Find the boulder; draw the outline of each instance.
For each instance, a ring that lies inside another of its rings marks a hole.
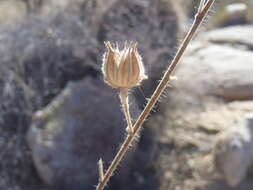
[[[251,11],[253,4],[251,0],[226,0],[216,3],[215,13],[209,23],[209,28],[226,27],[224,26],[237,25],[248,24],[252,23],[252,11]]]
[[[147,125],[155,129],[159,136],[157,139],[159,148],[156,161],[161,181],[161,189],[175,188],[188,189],[199,189],[218,190],[231,189],[230,185],[237,185],[238,189],[243,190],[247,190],[252,188],[252,178],[246,179],[247,170],[250,170],[252,158],[252,138],[245,115],[253,111],[253,80],[252,76],[253,68],[252,66],[253,54],[251,47],[251,40],[245,40],[251,38],[252,34],[252,26],[234,26],[203,33],[197,37],[195,41],[190,45],[177,68],[174,74],[179,79],[171,83],[164,94],[158,110],[159,114],[147,121]],[[235,143],[239,143],[235,153],[229,148],[223,152],[219,152],[220,147],[229,147]],[[229,133],[231,129],[233,132],[236,127],[239,131]],[[240,32],[246,35],[238,35]]]
[[[253,28],[250,26],[237,26],[235,27],[231,27],[224,29],[215,30],[204,34],[200,37],[201,41],[197,41],[193,43],[186,53],[181,64],[177,67],[176,75],[179,79],[175,84],[180,91],[181,92],[175,92],[181,94],[180,98],[188,99],[193,103],[201,102],[203,97],[219,97],[219,98],[227,101],[240,100],[248,100],[253,98],[253,78],[251,74],[253,71],[252,63],[253,53],[250,49],[251,45],[251,41],[245,39],[251,39]],[[239,31],[246,35],[236,35]],[[182,96],[187,93],[187,96]]]
[[[12,24],[10,25],[16,24],[24,19],[27,14],[27,8],[25,3],[21,1],[17,0],[4,0],[0,2],[0,13],[1,11],[0,18],[0,24]]]
[[[251,50],[253,45],[253,26],[251,25],[240,25],[238,26],[233,26],[222,28],[217,30],[213,30],[211,31],[206,33],[206,34],[201,36],[202,39],[206,41],[206,40],[212,42],[223,45],[229,45],[233,47],[239,47],[239,49],[247,49]]]
[[[215,161],[216,168],[223,174],[226,180],[230,186],[237,186],[246,176],[248,170],[252,169],[251,167],[253,163],[253,112],[249,114],[248,113],[245,117],[241,117],[241,119],[234,123],[234,125],[229,128],[222,133],[217,140],[214,153]]]
[[[85,190],[93,189],[98,181],[98,172],[97,163],[100,158],[102,159],[106,168],[111,161],[117,150],[125,135],[126,124],[123,113],[121,110],[119,99],[116,92],[105,85],[103,81],[89,77],[77,82],[71,82],[66,87],[47,107],[39,111],[34,114],[32,124],[27,137],[28,143],[32,151],[34,162],[40,176],[47,184],[62,189]],[[123,162],[121,170],[119,173],[122,181],[127,175],[130,165],[129,165],[131,156],[127,156],[126,162]],[[139,112],[135,102],[131,100],[131,113],[133,117],[137,116]]]
[[[31,123],[31,118],[34,112],[41,109],[50,103],[53,98],[59,94],[69,81],[77,81],[88,75],[95,77],[99,75],[99,69],[96,65],[100,63],[101,58],[93,55],[99,55],[95,39],[91,41],[89,31],[84,29],[87,25],[80,21],[77,15],[62,14],[60,17],[49,20],[36,17],[30,17],[22,23],[11,25],[0,25],[0,58],[1,56],[0,65],[0,124],[1,142],[3,142],[1,149],[5,150],[6,147],[10,147],[0,163],[1,170],[0,174],[3,178],[0,183],[0,189],[14,189],[21,190],[44,189],[44,183],[39,178],[35,169],[30,152],[25,139],[26,133]],[[11,146],[7,144],[13,142]]]

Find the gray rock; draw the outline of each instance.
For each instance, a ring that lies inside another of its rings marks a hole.
[[[71,189],[75,190],[86,189],[93,189],[98,180],[98,176],[97,163],[100,157],[103,159],[106,168],[112,159],[124,137],[126,124],[120,106],[117,93],[112,90],[101,81],[97,79],[87,78],[79,82],[73,82],[67,85],[63,92],[50,103],[46,108],[35,113],[33,119],[32,125],[28,133],[27,139],[30,147],[36,168],[41,178],[49,185],[58,187],[62,189]],[[121,169],[120,175],[122,179],[126,178],[131,156],[128,156],[127,160]],[[138,111],[135,103],[131,100],[132,115],[137,117]]]
[[[156,127],[160,129],[161,138],[163,142],[171,143],[176,146],[175,150],[180,150],[175,160],[185,156],[190,163],[185,166],[179,166],[179,170],[169,166],[166,170],[177,172],[184,168],[189,167],[194,177],[186,177],[186,180],[193,180],[196,184],[203,180],[212,187],[213,184],[218,187],[209,189],[223,189],[221,183],[221,178],[224,177],[228,184],[233,186],[242,183],[251,165],[253,158],[253,145],[252,132],[249,126],[249,120],[244,119],[245,114],[253,112],[253,68],[252,66],[253,54],[251,47],[251,40],[246,41],[252,34],[252,26],[238,27],[240,26],[224,29],[219,29],[209,32],[203,33],[189,47],[175,73],[178,79],[172,82],[173,87],[168,89],[167,98],[168,101],[162,100],[161,109],[158,111],[164,111],[163,116],[157,117],[152,124]],[[158,168],[165,173],[162,179],[162,185],[166,183],[166,171],[164,168],[165,163]],[[163,159],[168,156],[168,160],[173,159],[173,154],[165,155],[160,156],[160,162],[166,163]],[[172,177],[179,180],[183,180],[175,174]],[[245,180],[243,184],[246,185],[249,181]],[[208,188],[202,186],[198,189],[203,189]],[[208,162],[203,158],[208,157]],[[217,175],[219,171],[222,175]],[[241,30],[242,35],[239,35]],[[165,187],[172,187],[168,185]]]
[[[243,120],[243,118],[222,134],[218,139],[216,143],[214,155],[215,155],[215,163],[217,168],[223,175],[230,186],[237,186],[245,177],[253,162],[253,114],[247,115]]]
[[[42,0],[25,0],[26,3],[28,8],[29,8],[30,13],[37,13],[41,15],[42,16],[53,16],[63,11],[77,11],[82,5],[86,0],[71,0],[73,1],[67,0],[56,1]]]
[[[212,41],[220,40],[224,33],[224,42],[230,42],[226,39],[235,39],[235,33],[240,32],[238,27],[230,27],[231,32],[226,34],[225,29],[222,29],[205,34],[206,39],[201,42],[197,41],[190,47],[182,61],[182,64],[177,68],[176,75],[178,78],[176,85],[180,91],[175,93],[181,94],[180,98],[193,102],[200,103],[201,101],[201,97],[219,97],[226,100],[245,100],[253,98],[253,77],[251,73],[253,72],[252,62],[253,58],[253,53],[247,49],[238,47],[242,42],[247,40],[242,37],[235,40],[234,46],[227,44],[221,44],[208,41],[212,35]],[[243,33],[243,34],[248,32],[250,38],[252,27],[247,27]],[[187,93],[187,97],[182,96]]]
[[[236,25],[247,24],[252,23],[252,8],[253,4],[252,0],[224,0],[216,3],[215,12],[215,13],[209,21],[208,26],[214,28],[227,26],[232,25]]]
[[[27,8],[24,2],[19,0],[4,0],[0,2],[0,13],[1,11],[0,18],[0,24],[12,24],[12,25],[17,23],[23,19],[24,19],[27,14]]]
[[[239,44],[248,46],[252,47],[253,45],[253,26],[251,25],[240,25],[238,26],[233,26],[227,27],[220,29],[214,30],[204,34],[202,38],[209,41],[217,43],[221,43],[234,45]]]

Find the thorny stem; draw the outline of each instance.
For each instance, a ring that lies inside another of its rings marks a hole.
[[[112,175],[114,171],[115,170],[127,151],[132,142],[140,129],[145,120],[154,106],[158,100],[160,96],[166,87],[168,83],[171,79],[171,75],[175,68],[179,62],[189,43],[200,25],[207,14],[210,8],[213,4],[215,0],[208,0],[205,4],[201,11],[198,11],[196,15],[193,23],[189,31],[183,41],[176,54],[157,87],[147,104],[144,109],[140,115],[133,128],[133,135],[129,135],[129,133],[127,136],[113,160],[111,164],[107,170],[102,181],[97,186],[96,190],[103,190],[109,179]]]
[[[104,177],[103,166],[103,162],[101,158],[98,163],[98,166],[99,178],[100,183],[103,179]]]
[[[128,89],[126,88],[121,88],[120,91],[120,95],[119,93],[121,103],[122,105],[123,111],[127,121],[127,131],[129,135],[133,135],[133,129],[132,122],[129,110],[128,95]]]

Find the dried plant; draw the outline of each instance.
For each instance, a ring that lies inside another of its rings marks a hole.
[[[126,153],[131,144],[137,135],[142,125],[164,90],[169,82],[176,77],[171,76],[176,67],[177,66],[189,43],[193,37],[215,0],[201,0],[193,23],[190,29],[178,50],[176,54],[161,80],[153,94],[134,125],[132,127],[131,118],[129,113],[128,98],[128,89],[133,87],[139,84],[145,77],[144,70],[142,65],[141,58],[138,53],[136,48],[136,44],[130,43],[129,45],[125,45],[125,48],[120,52],[117,44],[113,45],[109,42],[105,43],[107,50],[103,61],[103,65],[102,69],[105,77],[105,82],[114,88],[120,88],[120,97],[124,113],[128,124],[127,131],[128,133],[124,141],[109,167],[104,174],[103,170],[103,166],[101,158],[99,164],[99,182],[97,186],[96,190],[103,190],[113,173]]]
[[[105,82],[113,88],[121,89],[119,95],[122,106],[128,125],[127,129],[128,133],[132,135],[134,131],[133,130],[131,118],[129,110],[128,97],[128,89],[139,85],[142,80],[147,78],[144,73],[144,69],[142,59],[137,50],[137,43],[128,43],[130,44],[125,43],[125,48],[121,51],[119,51],[118,44],[112,44],[109,42],[105,42],[105,46],[107,47],[107,51],[104,56],[102,69],[104,76]]]

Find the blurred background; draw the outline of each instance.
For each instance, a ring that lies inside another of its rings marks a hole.
[[[174,55],[183,38],[193,21],[199,2],[198,0],[27,0],[0,0],[0,190],[86,190],[95,189],[98,179],[97,161],[102,158],[106,169],[124,139],[126,124],[120,106],[117,89],[110,89],[103,81],[101,70],[102,59],[105,49],[103,42],[108,40],[122,44],[126,41],[137,41],[148,77],[141,85],[131,90],[130,104],[132,117],[135,121]],[[253,100],[253,0],[217,0],[185,54],[175,73],[178,80],[171,83],[144,125],[143,130],[106,188],[112,190],[118,189],[127,190],[234,190],[253,190],[253,184]]]

